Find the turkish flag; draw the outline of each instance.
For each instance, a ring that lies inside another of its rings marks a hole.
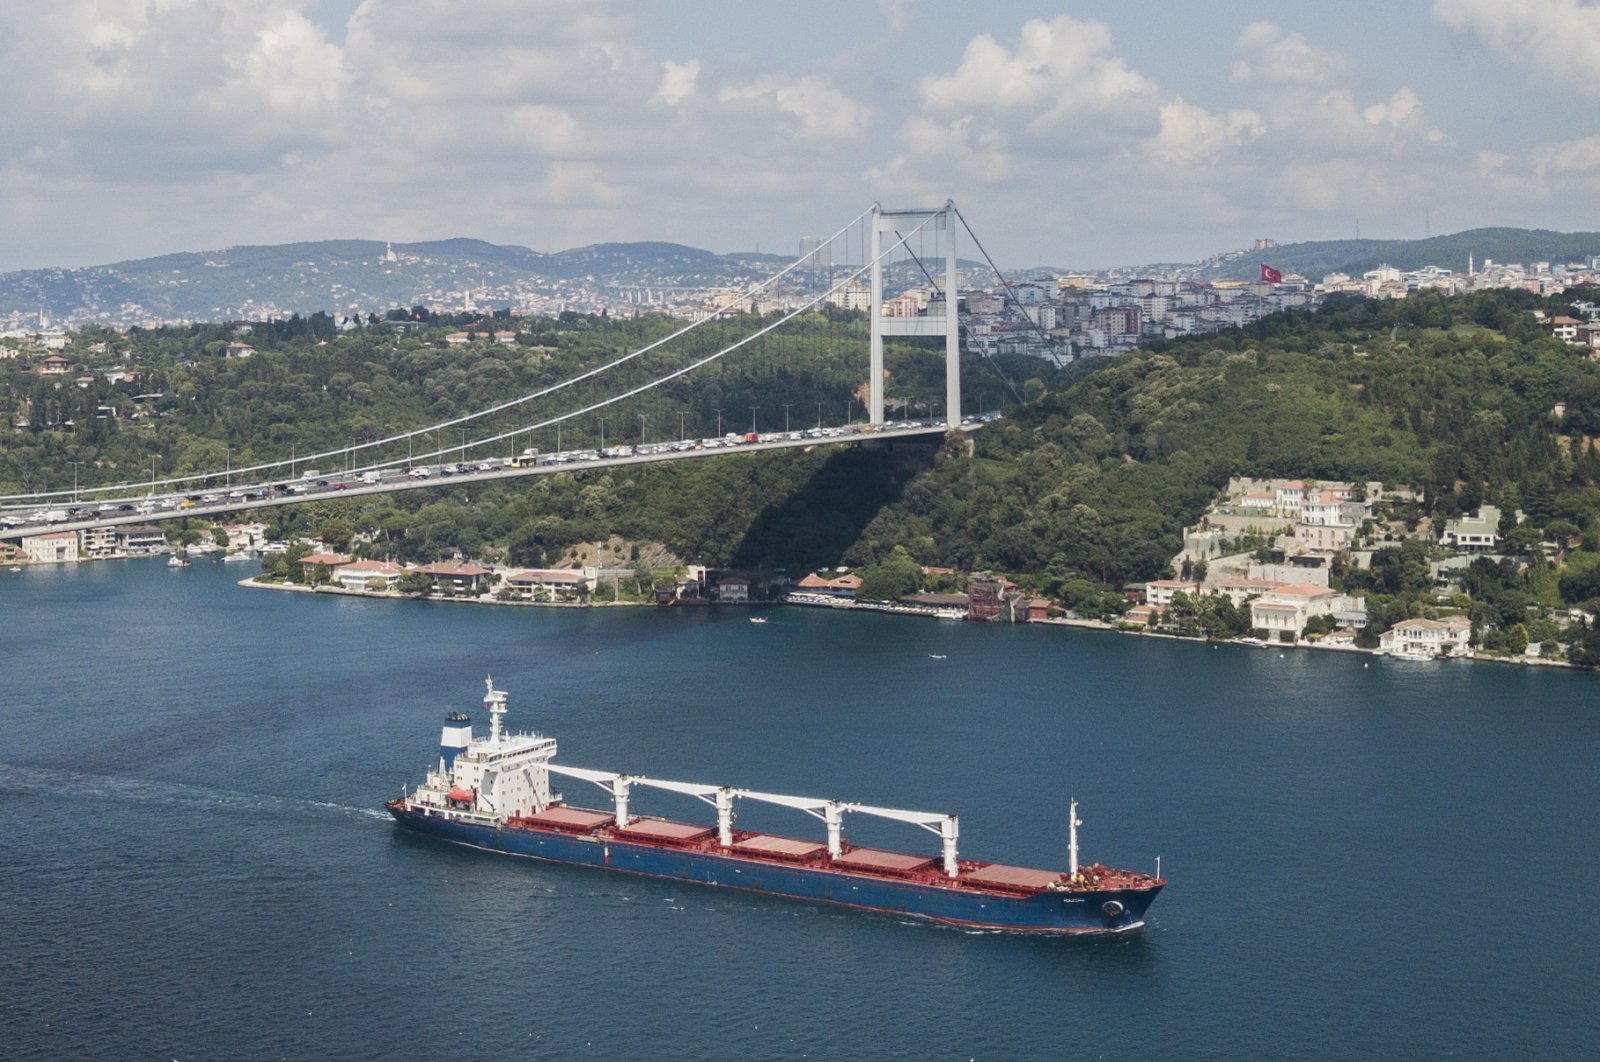
[[[1260,266],[1260,281],[1266,283],[1281,283],[1283,278],[1282,272],[1263,263]]]

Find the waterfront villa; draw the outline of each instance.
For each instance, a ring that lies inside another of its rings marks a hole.
[[[507,576],[503,584],[509,596],[524,600],[572,601],[578,598],[582,590],[594,588],[585,570],[571,569],[535,569],[515,572]]]
[[[393,590],[400,577],[407,570],[402,566],[392,562],[369,560],[357,560],[332,569],[332,577],[344,590],[365,590],[379,588],[374,581],[381,584],[381,590]]]
[[[449,589],[470,594],[482,593],[485,577],[491,574],[490,569],[475,565],[458,561],[448,561],[419,566],[415,570],[430,577],[433,581],[436,589]]]
[[[1440,620],[1410,619],[1398,624],[1380,636],[1380,652],[1390,655],[1412,658],[1426,658],[1467,656],[1470,652],[1471,622],[1466,616],[1453,616]]]

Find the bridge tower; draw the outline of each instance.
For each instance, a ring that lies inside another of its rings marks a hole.
[[[953,201],[948,201],[938,209],[885,210],[875,203],[872,210],[870,246],[870,340],[869,421],[876,426],[884,423],[884,367],[883,338],[887,336],[925,336],[944,335],[946,359],[946,424],[953,429],[961,422],[961,396],[959,366],[959,333],[955,235],[958,219]],[[903,234],[921,225],[924,231],[944,234],[943,312],[935,315],[932,301],[926,316],[886,318],[883,314],[882,246],[884,233]]]

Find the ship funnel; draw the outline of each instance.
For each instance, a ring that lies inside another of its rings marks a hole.
[[[468,748],[472,739],[470,716],[453,711],[448,713],[442,729],[440,751],[442,770],[447,773],[451,770],[456,756]]]

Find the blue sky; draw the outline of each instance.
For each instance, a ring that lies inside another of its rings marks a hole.
[[[403,241],[465,235],[549,251],[603,241],[665,239],[721,250],[792,250],[800,236],[833,231],[875,199],[896,207],[956,200],[1002,266],[1088,267],[1198,258],[1266,236],[1286,242],[1365,235],[1410,238],[1488,225],[1600,230],[1593,206],[1600,191],[1600,1],[1473,0],[1234,3],[863,0],[777,4],[706,0],[628,4],[487,0],[55,0],[0,10],[0,61],[11,98],[0,114],[0,210],[8,220],[0,269],[82,264],[246,243],[353,237]]]

